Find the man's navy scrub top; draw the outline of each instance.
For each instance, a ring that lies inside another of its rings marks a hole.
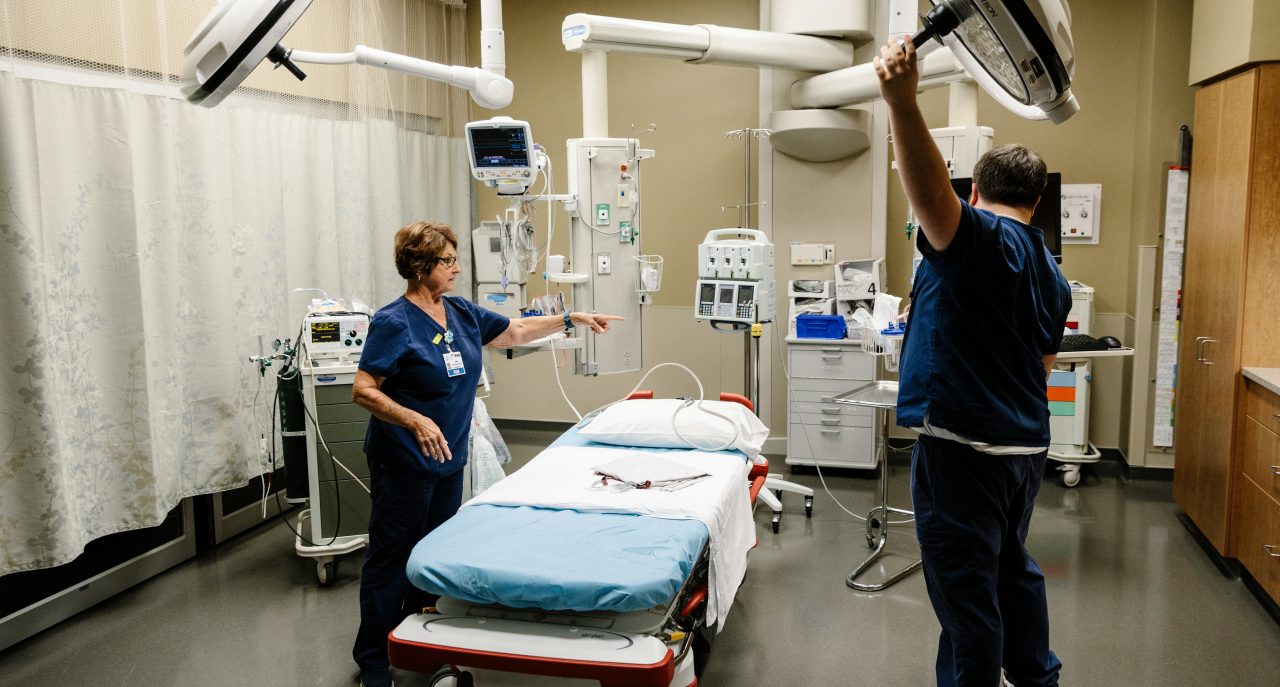
[[[925,421],[970,440],[1003,446],[1047,447],[1049,443],[1049,414],[1043,356],[1057,353],[1071,302],[1070,288],[1046,246],[1040,229],[963,203],[957,233],[945,251],[934,251],[921,231],[917,235],[917,245],[924,257],[915,277],[908,325],[902,352],[897,424],[904,427],[921,427]]]

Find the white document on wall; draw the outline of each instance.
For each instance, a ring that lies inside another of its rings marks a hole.
[[[1164,245],[1159,303],[1160,317],[1157,332],[1158,347],[1154,401],[1152,446],[1172,448],[1174,436],[1175,395],[1177,367],[1188,192],[1189,171],[1184,168],[1171,168],[1168,173],[1164,233]]]

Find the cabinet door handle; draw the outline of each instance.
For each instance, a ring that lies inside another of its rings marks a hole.
[[[1202,345],[1203,352],[1201,362],[1206,365],[1211,365],[1215,363],[1207,359],[1208,351],[1208,345],[1211,343],[1217,343],[1217,340],[1206,337],[1203,342]]]
[[[1273,414],[1273,420],[1280,422],[1280,414]]]
[[[1209,337],[1200,336],[1196,338],[1196,361],[1202,363],[1204,362],[1203,353],[1203,347],[1204,343]]]
[[[1280,476],[1280,465],[1268,465],[1269,469],[1275,474],[1273,475]]]
[[[1267,544],[1262,546],[1267,554],[1269,556],[1276,559],[1280,559],[1280,553],[1275,550],[1277,547],[1271,544]]]

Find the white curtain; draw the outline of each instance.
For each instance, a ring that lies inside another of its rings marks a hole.
[[[27,79],[0,70],[0,294],[5,357],[0,367],[0,574],[70,562],[91,539],[115,532],[156,525],[185,496],[236,487],[265,470],[258,439],[266,429],[274,386],[246,360],[275,338],[295,337],[308,294],[290,294],[294,287],[315,287],[378,307],[404,292],[392,262],[391,236],[398,227],[417,218],[446,222],[469,240],[471,188],[464,145],[460,139],[409,131],[386,119],[351,121],[231,104],[208,111],[169,97]],[[471,292],[460,277],[457,292]]]

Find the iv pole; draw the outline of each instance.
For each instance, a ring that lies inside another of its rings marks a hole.
[[[737,138],[743,140],[744,178],[743,182],[744,202],[739,206],[721,206],[722,212],[734,207],[739,210],[738,228],[750,228],[751,216],[751,207],[756,204],[751,201],[751,141],[767,138],[773,131],[763,128],[744,128],[723,133],[726,138]],[[759,414],[760,364],[759,358],[760,340],[763,330],[763,324],[755,323],[744,328],[744,395],[750,399],[757,414]]]

